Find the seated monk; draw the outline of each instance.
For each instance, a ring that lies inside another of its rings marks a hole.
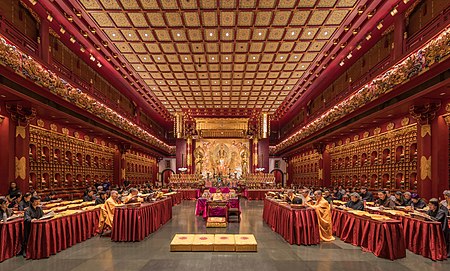
[[[326,242],[330,241],[334,241],[336,239],[332,235],[331,209],[330,205],[322,196],[322,192],[318,189],[314,194],[316,201],[315,205],[307,202],[306,203],[308,206],[315,209],[318,218],[319,232],[321,240]]]
[[[109,227],[111,230],[113,223],[114,215],[114,211],[116,206],[120,205],[119,199],[119,195],[117,191],[113,190],[111,193],[110,197],[106,200],[105,204],[101,207],[101,211],[99,221],[99,225],[98,227],[101,232],[105,226]]]
[[[130,203],[135,203],[139,201],[138,196],[139,190],[135,188],[131,188],[130,191],[129,195],[127,195],[123,201],[123,203],[127,204]]]

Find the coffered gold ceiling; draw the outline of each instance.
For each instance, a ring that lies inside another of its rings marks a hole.
[[[315,60],[319,53],[330,40],[346,17],[357,4],[356,0],[175,0],[78,0],[94,22],[106,35],[138,75],[146,82],[153,93],[171,112],[187,109],[252,108],[263,111],[274,112],[278,108]]]

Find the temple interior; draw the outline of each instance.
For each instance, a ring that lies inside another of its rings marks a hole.
[[[448,270],[450,250],[450,2],[440,0],[0,0],[0,270],[46,270],[67,264],[67,270],[101,269],[152,270],[181,270],[191,266],[197,270],[278,270],[297,267],[307,270]]]

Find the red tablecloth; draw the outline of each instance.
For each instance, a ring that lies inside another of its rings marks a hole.
[[[264,204],[263,219],[272,229],[274,231],[280,234],[289,244],[306,245],[320,244],[320,238],[317,217],[315,211],[309,208],[305,209],[293,209],[289,206],[280,204],[277,202],[269,199],[265,199]]]
[[[77,214],[57,218],[48,220],[38,221],[33,221],[31,224],[31,230],[27,247],[27,258],[32,259],[36,259],[47,258],[78,243],[79,243],[88,239],[95,235],[98,226],[99,214],[99,209],[95,210],[89,211],[83,211]]]
[[[0,223],[0,263],[7,259],[12,258],[20,252],[23,238],[23,219],[19,219],[4,223]]]
[[[245,189],[244,192],[244,197],[245,197],[249,200],[264,200],[266,196],[265,195],[266,193],[271,192],[279,192],[283,190],[277,189]]]
[[[445,260],[447,256],[446,240],[442,231],[441,223],[430,221],[424,221],[408,217],[401,217],[396,217],[402,221],[405,240],[407,249],[415,253],[434,260]]]
[[[169,197],[171,198],[172,202],[172,206],[177,206],[175,205],[181,204],[183,197],[183,195],[181,193],[177,192],[173,193],[175,194],[170,194]]]
[[[352,245],[359,246],[365,251],[369,251],[378,257],[385,258],[392,260],[406,257],[405,238],[404,240],[403,227],[401,221],[397,220],[379,221],[364,217],[355,215],[342,210],[332,209],[333,233],[346,243],[351,243]]]
[[[207,213],[208,207],[208,200],[204,198],[198,198],[197,201],[196,205],[195,214],[197,216],[201,216],[205,219],[207,219],[208,215]],[[233,198],[228,200],[227,205],[228,209],[232,208],[236,208],[240,210],[240,203],[238,198]],[[226,216],[221,213],[218,214],[221,214],[217,216]]]
[[[141,241],[150,234],[158,230],[161,226],[169,221],[172,217],[172,200],[168,198],[163,200],[152,203],[145,203],[140,206],[135,208],[119,207],[115,208],[115,211],[111,236],[112,241],[123,241],[128,242]]]

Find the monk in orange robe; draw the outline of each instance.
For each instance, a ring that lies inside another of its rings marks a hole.
[[[103,231],[103,229],[105,225],[111,229],[112,229],[113,222],[114,216],[114,211],[116,206],[120,205],[119,200],[119,195],[117,191],[113,190],[111,193],[110,197],[106,200],[104,204],[101,208],[99,223],[98,227],[99,231]]]
[[[316,200],[316,204],[306,204],[315,209],[318,218],[319,232],[321,240],[327,242],[336,240],[332,235],[331,209],[330,205],[327,200],[322,197],[322,191],[315,191],[314,194]]]

